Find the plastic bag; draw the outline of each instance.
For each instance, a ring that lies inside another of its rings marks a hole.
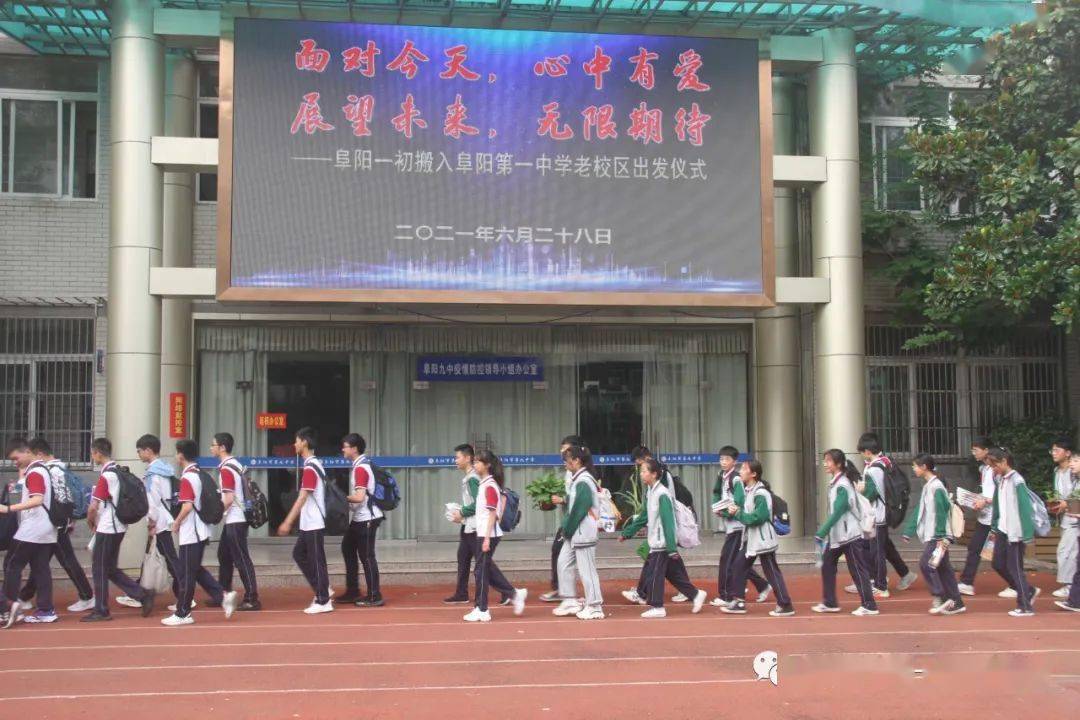
[[[165,561],[158,551],[156,543],[151,543],[150,548],[143,560],[141,575],[139,583],[145,589],[158,593],[163,592],[171,587],[171,581]]]

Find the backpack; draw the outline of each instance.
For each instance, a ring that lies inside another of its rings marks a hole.
[[[952,538],[956,540],[960,539],[963,535],[965,527],[965,520],[963,510],[955,500],[955,496],[950,496],[950,508],[948,520],[948,535]]]
[[[772,499],[772,523],[777,535],[782,536],[790,534],[791,530],[788,505],[786,501],[777,495],[769,489]]]
[[[343,535],[348,531],[351,520],[351,511],[347,496],[341,489],[337,483],[328,481],[324,471],[315,464],[307,465],[313,468],[324,485],[324,497],[325,511],[319,507],[313,495],[312,499],[323,518],[326,534]]]
[[[8,513],[0,515],[0,551],[6,551],[10,549],[13,539],[18,527],[18,517],[16,513]],[[8,484],[4,482],[2,492],[0,495],[0,504],[10,504]]]
[[[256,529],[266,524],[269,517],[268,502],[266,497],[257,484],[250,476],[250,471],[246,468],[242,468],[238,463],[230,466],[240,477],[243,484],[244,496],[245,500],[243,510],[248,525],[251,529]]]
[[[47,465],[52,473],[54,469],[63,473],[64,480],[73,501],[72,520],[86,519],[93,488],[85,483],[81,477],[59,464]]]
[[[908,511],[910,500],[910,480],[901,468],[888,457],[883,456],[870,464],[882,468],[884,475],[884,499],[886,510],[886,524],[891,528],[897,528],[903,521]]]
[[[384,512],[392,511],[399,505],[401,498],[399,486],[395,478],[385,469],[373,463],[369,463],[374,477],[374,487],[372,492],[369,496],[369,503],[374,505]]]
[[[1024,487],[1028,494],[1032,505],[1033,513],[1032,519],[1034,524],[1035,535],[1039,537],[1045,537],[1049,534],[1051,527],[1049,515],[1046,505],[1042,498],[1025,484]]]
[[[116,465],[109,469],[118,477],[118,488],[114,511],[117,520],[126,525],[137,523],[147,515],[149,510],[148,496],[142,480],[132,473],[128,467]]]
[[[72,519],[74,507],[74,499],[63,473],[54,473],[52,468],[43,463],[34,463],[28,469],[43,469],[50,486],[51,498],[49,505],[46,509],[50,522],[55,528],[65,528]]]
[[[674,503],[676,526],[676,538],[678,547],[687,548],[697,547],[700,543],[697,521],[692,509],[683,503],[676,499]]]
[[[213,478],[206,470],[198,468],[198,473],[200,480],[200,486],[199,507],[195,509],[199,517],[206,525],[215,525],[221,522],[224,515],[225,509],[217,482]]]
[[[498,517],[499,528],[505,533],[509,533],[513,531],[520,522],[522,515],[520,508],[520,495],[515,491],[508,488],[503,488],[501,492],[503,498],[502,509]]]
[[[874,506],[866,496],[859,492],[856,488],[852,487],[855,498],[855,505],[858,511],[858,520],[861,531],[865,537],[873,536],[876,532],[876,516]]]

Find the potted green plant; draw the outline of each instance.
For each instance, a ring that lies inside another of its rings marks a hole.
[[[1080,515],[1080,485],[1078,485],[1069,496],[1069,497],[1065,499],[1067,506],[1066,511],[1071,514],[1075,514]]]
[[[550,511],[555,509],[555,504],[551,502],[551,495],[563,495],[565,491],[564,479],[555,470],[549,470],[532,481],[525,486],[525,491],[536,507],[543,511]]]

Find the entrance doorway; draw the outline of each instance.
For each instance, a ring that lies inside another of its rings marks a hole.
[[[321,456],[336,455],[340,452],[340,438],[348,432],[349,416],[349,365],[347,356],[321,356],[317,362],[286,355],[271,355],[268,361],[268,412],[285,413],[287,417],[287,430],[271,430],[267,434],[268,455],[294,458],[293,440],[295,431],[305,426],[314,427],[318,438],[317,454]],[[270,531],[273,535],[296,498],[298,478],[296,469],[284,470],[269,470],[268,475],[268,500],[270,512]],[[348,473],[338,470],[330,470],[327,478],[345,477]]]
[[[582,384],[579,399],[579,434],[584,438],[593,454],[625,454],[641,443],[643,432],[643,408],[644,366],[642,362],[612,361],[585,363],[579,366],[579,376]],[[632,471],[631,467],[606,466],[598,468],[602,485],[616,492],[622,487]]]

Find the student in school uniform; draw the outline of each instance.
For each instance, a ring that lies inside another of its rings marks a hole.
[[[642,527],[646,527],[649,552],[646,562],[647,574],[647,602],[650,607],[640,616],[650,619],[667,617],[664,605],[664,592],[665,580],[671,583],[685,596],[693,599],[691,613],[699,613],[707,598],[706,591],[697,589],[690,580],[677,546],[673,493],[662,482],[663,470],[659,461],[653,457],[647,457],[639,467],[641,480],[647,487],[644,512],[637,515],[624,527],[620,536],[620,542],[633,537]]]
[[[1068,598],[1073,577],[1076,573],[1078,562],[1077,550],[1080,537],[1080,519],[1065,513],[1067,505],[1064,501],[1080,486],[1080,481],[1073,474],[1070,468],[1070,463],[1075,451],[1073,441],[1067,437],[1060,437],[1054,441],[1050,452],[1055,463],[1054,478],[1054,494],[1060,500],[1054,507],[1054,511],[1059,517],[1060,537],[1057,549],[1057,581],[1060,587],[1053,592],[1053,597],[1063,599]]]
[[[91,443],[91,461],[101,468],[98,481],[92,493],[87,519],[89,527],[94,533],[92,559],[92,572],[95,606],[94,610],[82,618],[79,622],[96,622],[113,620],[109,610],[109,597],[108,586],[111,582],[124,591],[125,595],[140,603],[142,617],[148,617],[154,610],[155,592],[143,588],[118,568],[118,559],[121,543],[126,533],[126,525],[116,517],[115,505],[118,499],[120,481],[115,471],[116,463],[112,461],[112,443],[106,438],[96,438]]]
[[[256,611],[261,610],[255,567],[250,555],[248,540],[249,527],[245,513],[246,495],[247,491],[243,466],[232,454],[235,442],[231,433],[221,432],[214,435],[210,447],[211,455],[219,460],[218,470],[220,491],[225,509],[221,534],[218,541],[219,583],[227,592],[232,590],[233,572],[235,568],[244,587],[243,601],[235,608],[240,611]]]
[[[9,628],[20,619],[30,624],[55,622],[58,618],[53,605],[50,562],[57,539],[57,529],[50,520],[48,511],[52,504],[52,483],[49,468],[36,456],[25,469],[23,482],[24,492],[20,502],[10,505],[0,505],[0,514],[18,513],[18,526],[5,561],[3,587],[0,593],[0,614],[5,615],[4,627]],[[23,617],[18,597],[23,571],[29,565],[34,575],[37,611]]]
[[[359,607],[377,607],[385,605],[381,592],[379,570],[375,551],[376,533],[384,517],[383,511],[370,500],[375,488],[375,478],[370,459],[365,455],[366,441],[360,434],[350,433],[342,439],[342,455],[353,464],[350,474],[350,493],[347,497],[352,512],[348,534],[352,537],[355,551],[352,561],[355,567],[357,561],[362,565],[368,594],[358,597],[353,603]],[[359,582],[358,577],[351,582],[358,592]]]
[[[1080,566],[1074,572],[1074,574],[1069,585],[1070,590],[1067,599],[1055,601],[1055,605],[1059,608],[1063,610],[1075,612],[1080,612]],[[1072,474],[1073,482],[1080,483],[1080,453],[1074,452],[1070,459],[1070,470]],[[1080,521],[1080,516],[1070,514],[1071,520]],[[1080,551],[1080,536],[1076,540],[1078,553]]]
[[[480,480],[473,467],[475,452],[470,444],[461,444],[454,448],[455,465],[462,474],[461,486],[462,490],[461,509],[453,514],[454,521],[461,525],[457,555],[457,579],[454,594],[442,601],[447,604],[463,604],[469,602],[468,586],[476,547],[476,502]]]
[[[981,553],[990,535],[993,509],[992,504],[995,488],[994,470],[989,464],[987,456],[992,445],[989,439],[984,437],[976,437],[971,444],[971,454],[979,466],[980,488],[980,497],[975,508],[977,513],[975,528],[967,547],[966,560],[958,584],[960,595],[975,596],[973,585],[981,559]],[[1015,597],[1011,588],[1006,588],[1008,596]]]
[[[490,451],[482,450],[475,454],[474,468],[480,479],[476,503],[476,531],[475,608],[462,618],[468,622],[489,622],[491,617],[488,607],[489,587],[494,587],[505,595],[511,596],[514,615],[521,615],[524,610],[528,590],[522,588],[513,588],[492,559],[503,533],[497,521],[503,509],[502,490],[504,483],[504,470],[500,459]]]
[[[924,453],[916,456],[912,464],[914,474],[924,482],[919,501],[910,515],[902,537],[906,543],[915,536],[925,545],[919,566],[934,600],[929,612],[933,614],[952,615],[962,613],[966,611],[949,557],[949,547],[957,539],[950,534],[949,519],[952,505],[946,487],[935,471],[936,463],[932,456]],[[935,554],[940,555],[936,567],[932,564]]]
[[[759,561],[771,587],[775,589],[777,605],[768,615],[775,617],[794,616],[795,611],[776,557],[779,541],[773,522],[772,494],[764,480],[762,464],[756,460],[749,460],[741,465],[737,482],[744,487],[744,498],[742,504],[729,510],[728,516],[744,525],[742,544],[733,562],[735,569],[733,577],[734,602],[721,607],[721,611],[730,614],[745,614],[746,578],[755,560]]]
[[[718,573],[718,596],[710,603],[716,607],[733,606],[736,601],[736,596],[745,598],[745,587],[738,593],[735,584],[735,576],[741,563],[739,559],[739,549],[743,546],[744,526],[735,516],[720,516],[720,527],[725,533],[725,541],[721,552]],[[745,498],[743,485],[739,482],[738,449],[729,445],[721,448],[719,452],[721,471],[713,488],[713,502],[727,501],[733,503],[736,508],[743,506]],[[756,602],[766,602],[772,591],[770,584],[750,566],[746,571],[745,579],[750,581],[758,592]]]
[[[643,605],[647,604],[648,586],[647,564],[643,562],[637,586],[633,589],[621,591],[622,596],[632,603]],[[655,457],[652,451],[647,446],[639,445],[632,449],[630,454],[636,468],[636,472],[640,478],[640,469],[646,459]],[[674,499],[676,490],[674,479],[663,463],[660,463],[660,481],[671,493]],[[680,592],[671,597],[672,602],[679,603],[685,602],[689,599]],[[644,523],[645,518],[643,508],[641,521]]]
[[[299,517],[299,532],[293,552],[294,560],[315,593],[313,601],[303,612],[307,614],[318,614],[332,612],[334,607],[330,599],[330,586],[324,545],[325,525],[325,470],[315,454],[317,443],[317,433],[312,427],[303,427],[295,433],[294,449],[304,462],[298,497],[278,529],[278,535],[286,536],[290,533],[293,525]]]
[[[995,447],[989,450],[988,458],[997,478],[997,487],[993,502],[992,526],[995,534],[994,553],[992,563],[994,568],[1016,593],[1017,607],[1008,613],[1014,617],[1026,617],[1034,615],[1033,602],[1041,590],[1030,585],[1024,572],[1023,561],[1026,545],[1034,540],[1033,511],[1025,480],[1013,467],[1013,458],[1007,450]]]
[[[176,458],[178,465],[182,468],[178,498],[181,508],[171,527],[171,531],[178,533],[179,543],[180,591],[174,613],[160,621],[165,626],[180,626],[194,624],[194,619],[191,615],[191,606],[196,580],[209,592],[213,606],[222,606],[226,620],[232,617],[237,605],[237,592],[227,591],[202,565],[203,556],[212,534],[211,526],[205,523],[198,513],[202,510],[202,480],[196,462],[198,451],[195,441],[186,439],[176,442]]]
[[[859,479],[859,473],[850,467],[842,450],[830,449],[824,453],[823,468],[830,479],[827,487],[829,516],[816,533],[816,539],[822,546],[822,570],[823,601],[810,609],[816,613],[840,613],[836,595],[836,577],[839,558],[844,556],[860,597],[861,605],[851,613],[856,616],[873,616],[879,613],[871,588],[869,551],[860,524],[860,511],[854,483]]]
[[[889,529],[886,519],[886,469],[893,461],[883,453],[880,439],[876,433],[866,432],[858,439],[857,450],[864,459],[862,493],[870,501],[875,513],[875,534],[869,540],[871,555],[872,591],[876,598],[890,598],[887,575],[888,565],[892,565],[900,577],[897,589],[903,592],[916,581],[918,577],[903,560],[889,536]],[[852,584],[844,589],[851,594],[856,594],[857,590]]]
[[[572,446],[562,453],[566,469],[572,474],[567,501],[568,511],[562,525],[564,542],[559,561],[559,577],[561,604],[552,611],[555,616],[573,615],[582,620],[604,619],[603,602],[595,555],[598,538],[598,520],[600,512],[600,496],[591,454],[587,448]],[[579,601],[575,590],[579,575],[584,589],[584,602]]]
[[[551,575],[550,590],[540,595],[539,599],[544,602],[560,602],[558,571],[558,563],[564,541],[561,526],[564,519],[566,510],[565,506],[566,498],[569,493],[569,486],[571,474],[568,470],[564,472],[564,491],[562,495],[552,495],[551,502],[560,507],[560,526],[555,535],[551,549]],[[559,452],[560,456],[571,446],[587,447],[582,438],[576,435],[568,435],[561,440]]]
[[[83,612],[93,608],[92,588],[83,568],[74,551],[70,536],[75,524],[74,519],[64,528],[58,530],[57,541],[51,553],[58,561],[71,581],[78,595],[78,600],[66,608],[70,612]],[[38,437],[29,441],[28,448],[34,460],[43,464],[50,474],[59,481],[67,468],[67,464],[53,456],[51,447],[45,439]],[[36,594],[36,584],[33,570],[19,594],[22,609],[29,609],[32,605],[31,600]]]
[[[7,458],[14,466],[18,472],[17,479],[6,487],[9,503],[13,492],[17,498],[25,495],[25,473],[27,468],[34,459],[29,449],[29,443],[27,439],[22,437],[17,437],[10,440],[6,446]],[[12,602],[12,607],[10,611],[0,612],[0,627],[5,627],[10,620],[13,624],[18,618],[11,620],[11,611],[17,611],[21,612],[30,610],[35,606],[31,600],[27,602]],[[4,526],[12,535],[17,531],[18,523],[18,517],[17,513],[3,515],[0,519]],[[10,545],[4,555],[3,566],[6,569],[8,561],[12,558],[13,549]],[[3,590],[3,571],[0,569],[0,599],[4,599]],[[0,607],[6,606],[7,600],[1,600]],[[32,570],[29,582],[32,582]]]

